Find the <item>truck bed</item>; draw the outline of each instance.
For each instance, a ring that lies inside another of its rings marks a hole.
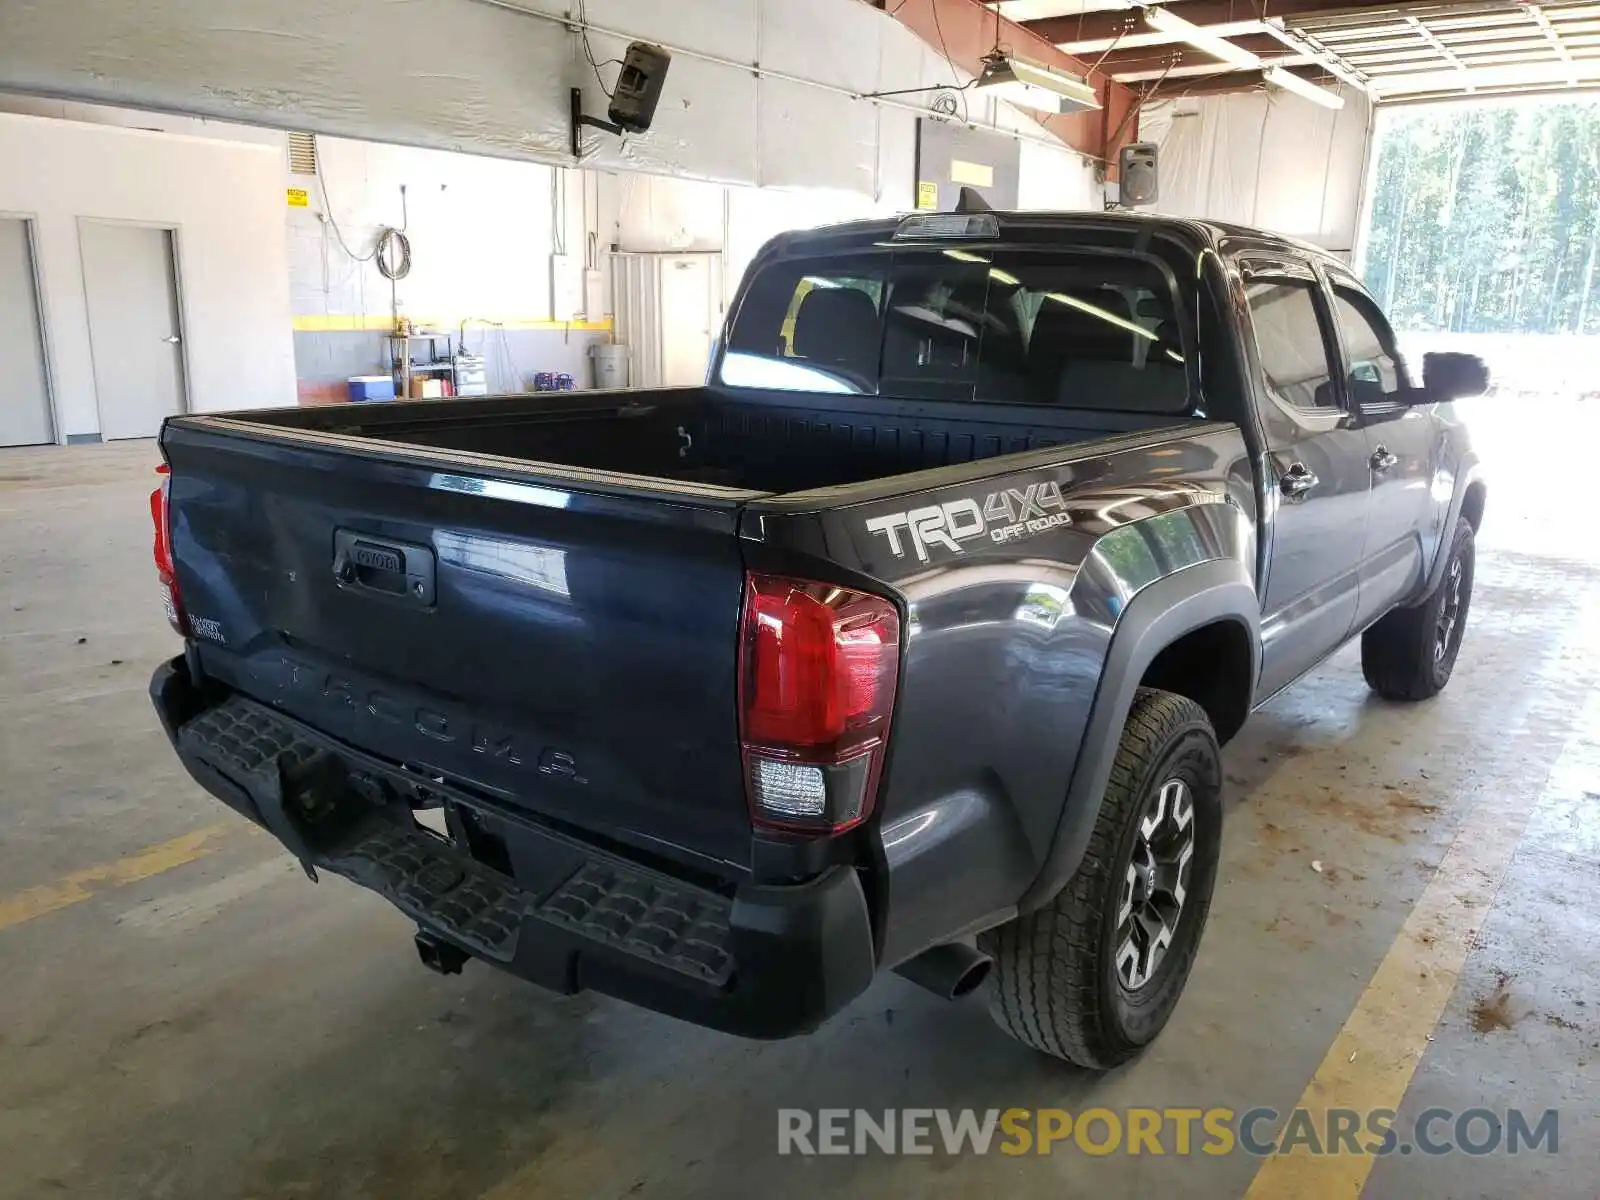
[[[365,405],[174,418],[161,439],[170,470],[171,540],[202,676],[333,738],[428,778],[450,780],[519,814],[584,829],[723,880],[750,872],[752,847],[739,744],[736,648],[750,547],[741,533],[747,506],[815,496],[818,511],[869,501],[866,491],[922,491],[937,481],[889,482],[919,471],[988,472],[976,460],[1073,443],[1090,456],[1182,418],[933,401],[687,388]],[[856,484],[847,495],[816,491]]]
[[[895,399],[891,397],[778,392],[730,392],[712,386],[670,389],[488,397],[474,400],[418,401],[239,414],[249,422],[601,471],[720,486],[768,495],[807,491],[1127,433],[1185,424],[1189,419],[1172,415]]]

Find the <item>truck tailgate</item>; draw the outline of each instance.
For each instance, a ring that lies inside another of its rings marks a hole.
[[[206,674],[362,750],[537,813],[725,875],[748,865],[750,838],[737,730],[736,655],[743,574],[736,528],[742,493],[690,486],[663,494],[606,480],[587,487],[580,472],[539,473],[507,460],[266,429],[200,417],[169,423],[162,444],[171,469],[170,512],[178,581]]]

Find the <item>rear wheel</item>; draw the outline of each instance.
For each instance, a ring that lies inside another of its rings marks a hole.
[[[1399,701],[1415,701],[1430,698],[1442,690],[1451,677],[1463,636],[1471,598],[1475,561],[1474,535],[1470,523],[1461,518],[1450,541],[1444,575],[1435,590],[1419,605],[1390,612],[1367,630],[1362,636],[1362,663],[1364,677],[1371,688],[1383,698]]]
[[[1221,768],[1216,738],[1204,710],[1186,697],[1142,688],[1130,712],[1085,859],[1067,887],[1050,904],[981,936],[980,944],[995,960],[989,1010],[1001,1028],[1026,1044],[1080,1066],[1105,1070],[1133,1057],[1161,1031],[1177,1004],[1197,951],[1215,881],[1221,831]]]

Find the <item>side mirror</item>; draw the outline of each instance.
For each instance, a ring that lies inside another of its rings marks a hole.
[[[1483,359],[1476,355],[1453,352],[1434,352],[1425,354],[1423,364],[1424,389],[1430,402],[1445,402],[1465,397],[1481,395],[1488,390],[1490,381],[1488,368]]]

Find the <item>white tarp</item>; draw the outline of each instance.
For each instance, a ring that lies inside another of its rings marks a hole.
[[[1248,224],[1300,237],[1347,256],[1354,246],[1361,207],[1372,111],[1362,96],[1346,88],[1344,108],[1331,111],[1282,90],[1181,100],[1151,106],[1141,116],[1141,137],[1160,144],[1160,198],[1155,211]]]

